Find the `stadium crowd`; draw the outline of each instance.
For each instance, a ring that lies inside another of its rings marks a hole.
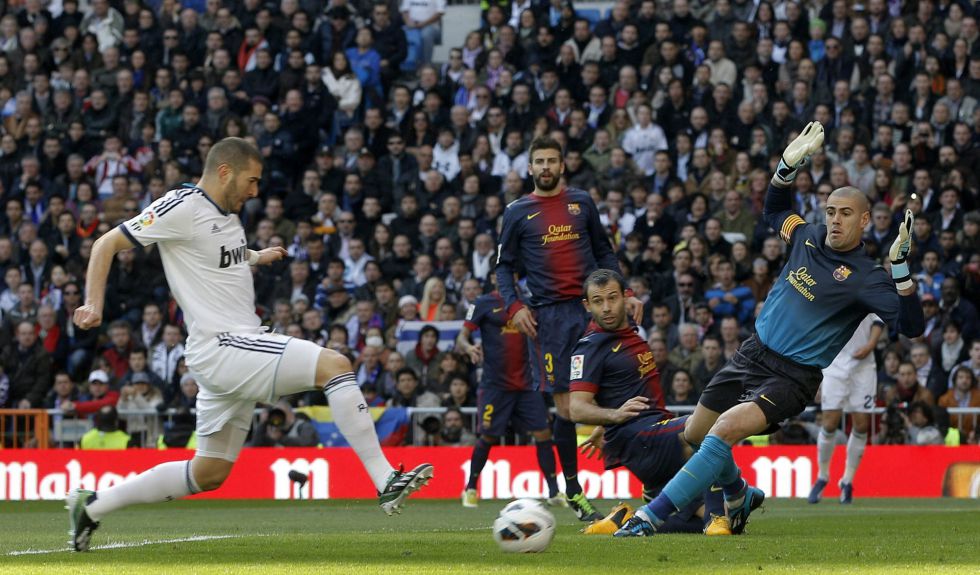
[[[184,182],[196,182],[211,144],[234,135],[253,141],[266,161],[260,197],[248,202],[241,216],[252,249],[285,246],[289,260],[253,269],[257,311],[271,329],[349,353],[372,406],[475,407],[475,369],[463,356],[439,349],[441,322],[463,319],[469,304],[489,286],[504,206],[529,190],[527,145],[537,135],[552,135],[566,147],[565,184],[591,192],[633,291],[646,303],[643,326],[670,405],[694,405],[703,387],[748,335],[785,256],[785,244],[760,218],[765,191],[780,152],[806,122],[816,118],[828,129],[825,149],[796,180],[795,207],[808,223],[821,224],[829,192],[848,183],[867,193],[873,206],[864,248],[875,257],[885,256],[906,206],[915,213],[912,265],[928,324],[925,337],[912,342],[887,333],[878,346],[879,405],[903,405],[885,424],[891,441],[942,442],[944,433],[922,433],[927,426],[959,427],[963,443],[980,441],[973,417],[946,417],[941,407],[980,407],[980,220],[977,165],[980,158],[980,12],[972,4],[946,0],[777,0],[618,0],[605,15],[565,0],[484,0],[479,21],[449,19],[444,0],[280,0],[207,1],[195,9],[177,1],[23,0],[0,8],[0,199],[0,408],[48,408],[84,418],[105,409],[193,408],[198,386],[182,362],[184,326],[155,249],[122,251],[111,268],[103,328],[84,332],[72,324],[72,313],[84,300],[85,272],[95,239]],[[432,442],[451,444],[472,438],[459,411],[450,411],[442,430],[422,430]],[[446,26],[472,28],[463,45],[449,48],[447,62],[434,63],[431,55]],[[395,352],[398,325],[413,320],[432,322],[409,353]],[[804,425],[781,441],[811,441],[817,427]],[[323,394],[308,394],[291,403],[323,402]],[[130,417],[128,432],[139,432],[147,423]]]

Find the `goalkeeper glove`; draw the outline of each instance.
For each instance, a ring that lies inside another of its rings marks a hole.
[[[911,210],[906,209],[904,218],[899,227],[898,235],[889,250],[889,256],[892,264],[891,269],[892,276],[896,283],[897,287],[900,291],[910,288],[914,285],[912,281],[907,261],[907,257],[911,247],[911,237],[910,233],[913,221],[913,216]]]
[[[820,149],[824,140],[824,130],[821,122],[815,121],[809,123],[797,137],[789,145],[784,151],[777,169],[774,178],[782,187],[790,187],[797,175],[798,171],[805,163],[808,157]]]

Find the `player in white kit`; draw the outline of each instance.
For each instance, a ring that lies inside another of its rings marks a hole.
[[[869,314],[858,326],[850,339],[828,367],[824,369],[820,391],[823,416],[821,429],[818,436],[818,476],[807,500],[812,504],[818,503],[829,480],[829,468],[835,445],[835,434],[840,425],[842,413],[846,411],[851,415],[852,429],[847,441],[845,470],[839,483],[841,504],[852,503],[853,493],[852,482],[865,449],[871,413],[874,409],[877,392],[877,376],[874,349],[883,330],[884,324],[876,314]]]
[[[163,463],[129,480],[98,492],[76,489],[67,496],[73,549],[87,551],[91,535],[105,515],[127,505],[167,501],[220,487],[230,473],[248,432],[256,402],[272,403],[281,396],[319,388],[326,394],[335,422],[364,465],[379,494],[381,508],[388,514],[399,512],[404,499],[432,477],[432,466],[424,463],[407,472],[390,466],[381,449],[371,417],[347,357],[308,341],[265,332],[255,311],[251,266],[268,264],[287,256],[286,250],[278,246],[257,252],[247,249],[245,232],[237,215],[246,200],[257,196],[262,170],[262,158],[253,146],[240,138],[227,138],[211,147],[199,183],[168,192],[137,216],[100,237],[94,244],[87,274],[85,305],[75,310],[74,323],[85,330],[101,325],[107,275],[116,252],[157,244],[169,285],[183,312],[189,334],[185,354],[187,366],[196,376],[200,390],[197,400],[198,449],[192,460]]]

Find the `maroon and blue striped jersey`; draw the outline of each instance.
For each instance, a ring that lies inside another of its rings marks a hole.
[[[524,391],[533,389],[528,352],[527,338],[513,324],[509,317],[504,300],[498,291],[492,293],[480,296],[468,309],[464,324],[471,332],[479,330],[481,334],[484,362],[482,377],[479,387],[497,389],[508,391]]]
[[[632,326],[618,331],[606,331],[592,321],[572,352],[570,372],[570,391],[584,391],[594,393],[594,400],[598,406],[609,409],[617,409],[633,397],[642,396],[650,399],[649,407],[641,416],[661,414],[667,417],[672,416],[666,409],[658,370],[649,347]]]
[[[527,286],[531,293],[530,306],[535,307],[581,298],[584,281],[591,272],[598,268],[619,271],[619,266],[606,232],[600,221],[598,209],[587,191],[567,187],[555,196],[547,197],[531,194],[521,197],[508,205],[503,217],[496,271],[499,291],[507,306],[508,311],[514,312],[520,304],[513,275],[519,264],[525,270]]]

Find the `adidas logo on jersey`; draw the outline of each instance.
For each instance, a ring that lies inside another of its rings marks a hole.
[[[220,231],[220,229],[216,224],[212,224],[211,232],[212,234],[221,232]]]
[[[219,267],[223,269],[229,267],[234,264],[237,265],[247,260],[247,245],[240,245],[242,246],[230,250],[226,250],[224,245],[220,247],[220,260]]]

